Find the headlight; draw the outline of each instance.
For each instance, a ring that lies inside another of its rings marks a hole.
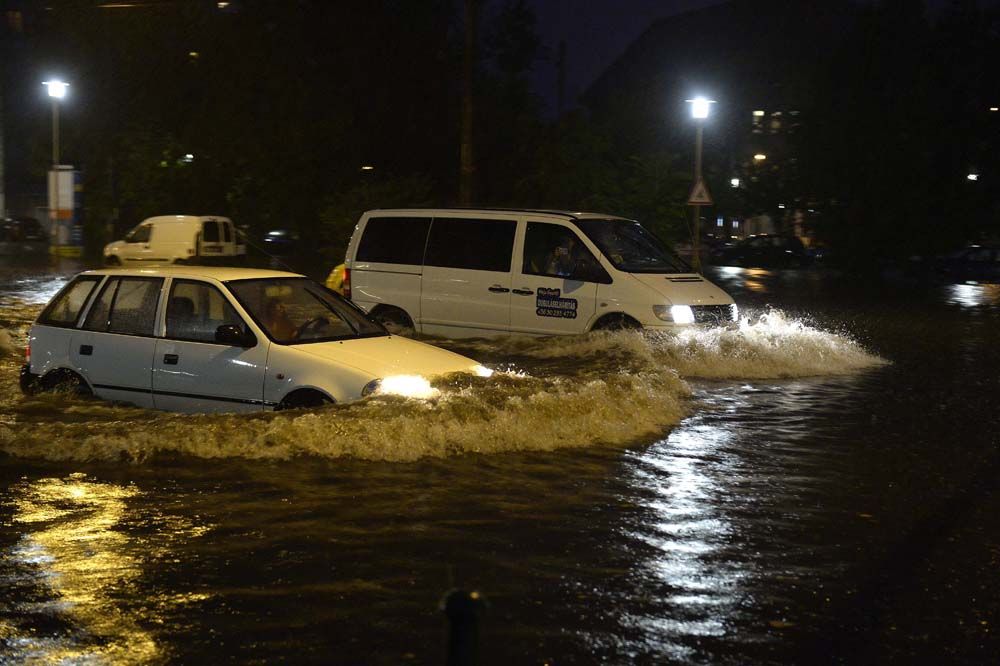
[[[676,305],[672,306],[660,305],[653,305],[654,314],[660,319],[666,321],[671,321],[678,324],[690,324],[695,322],[694,314],[692,308],[686,305]]]
[[[374,379],[364,386],[361,392],[362,398],[370,395],[378,390],[381,384],[381,379]]]

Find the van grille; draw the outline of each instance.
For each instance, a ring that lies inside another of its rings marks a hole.
[[[732,305],[726,304],[724,305],[695,305],[691,306],[694,314],[695,322],[700,323],[719,324],[727,322],[735,321]]]

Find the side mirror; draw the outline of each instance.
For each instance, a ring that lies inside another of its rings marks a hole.
[[[220,325],[216,330],[215,335],[215,341],[219,343],[237,347],[248,348],[252,347],[256,345],[256,339],[251,333],[246,333],[238,326],[231,324]]]

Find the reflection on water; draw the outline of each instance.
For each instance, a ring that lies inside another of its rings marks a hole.
[[[739,562],[724,555],[733,537],[731,525],[724,512],[728,490],[724,487],[729,471],[723,450],[730,435],[718,425],[695,418],[679,427],[667,438],[639,454],[632,472],[632,484],[649,498],[645,503],[651,517],[630,536],[651,546],[652,556],[640,565],[637,575],[659,597],[645,614],[630,614],[624,621],[643,635],[641,641],[654,653],[676,660],[690,659],[696,653],[692,645],[701,637],[721,637],[727,633],[727,619],[745,596],[740,583],[749,576]]]
[[[13,571],[2,586],[17,589],[17,606],[8,610],[9,624],[0,624],[0,637],[17,660],[41,663],[73,663],[144,664],[162,661],[165,655],[145,625],[157,621],[136,605],[145,601],[163,608],[177,602],[198,600],[197,594],[178,599],[143,599],[134,592],[150,561],[163,556],[154,539],[144,543],[128,535],[126,528],[130,519],[128,503],[140,493],[133,487],[99,482],[78,473],[64,479],[44,478],[12,487],[5,503],[13,509],[12,523],[21,535],[5,558]],[[189,539],[206,531],[160,516],[157,522],[174,530],[164,531],[162,539]]]
[[[946,287],[946,298],[947,302],[967,308],[974,308],[1000,305],[1000,284],[954,284]]]

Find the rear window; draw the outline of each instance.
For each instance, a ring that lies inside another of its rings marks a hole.
[[[102,280],[101,276],[82,276],[71,282],[63,289],[43,312],[39,318],[38,323],[46,325],[68,327],[74,326],[82,309],[96,286]]]
[[[220,241],[220,231],[218,222],[213,220],[203,222],[202,233],[202,240],[205,242],[210,242],[214,243]]]
[[[431,266],[501,272],[510,272],[513,246],[517,222],[512,220],[501,220],[458,218],[435,218],[431,227],[426,254],[425,264]]]
[[[367,222],[356,253],[356,261],[417,265],[422,264],[427,235],[430,224],[430,217],[385,217],[383,218],[370,218]]]

